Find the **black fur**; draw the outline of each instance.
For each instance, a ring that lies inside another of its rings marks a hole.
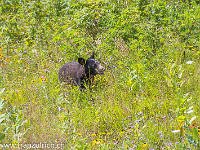
[[[96,74],[102,74],[105,69],[103,68],[99,62],[94,59],[94,51],[92,54],[89,59],[88,57],[86,63],[84,58],[78,58],[78,62],[69,62],[65,64],[60,68],[59,73],[59,78],[60,82],[64,82],[67,84],[76,85],[80,86],[81,89],[83,89],[85,88],[84,85],[83,85],[86,80],[90,83],[93,78]]]

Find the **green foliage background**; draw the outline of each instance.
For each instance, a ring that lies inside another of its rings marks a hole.
[[[132,149],[199,149],[200,132],[198,128],[200,124],[200,104],[199,100],[200,94],[200,48],[200,8],[198,0],[153,1],[149,0],[50,0],[1,0],[0,5],[0,57],[1,69],[0,80],[1,84],[0,119],[0,143],[60,143],[64,143],[64,149]],[[93,50],[97,58],[106,69],[105,75],[96,77],[90,88],[83,92],[79,91],[78,87],[62,88],[58,80],[58,70],[65,63],[69,61],[76,61],[78,57],[88,58]]]

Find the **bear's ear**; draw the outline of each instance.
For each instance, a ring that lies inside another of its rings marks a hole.
[[[85,65],[85,59],[83,58],[78,58],[78,62],[82,65]]]
[[[94,51],[93,51],[91,56],[89,57],[92,58],[94,59]]]

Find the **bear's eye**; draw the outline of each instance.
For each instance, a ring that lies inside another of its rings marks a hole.
[[[96,67],[97,69],[97,64],[96,63],[93,65],[95,69]]]

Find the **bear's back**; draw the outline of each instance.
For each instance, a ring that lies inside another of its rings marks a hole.
[[[79,83],[81,79],[85,74],[85,68],[80,63],[76,62],[69,62],[65,64],[60,68],[59,73],[59,78],[60,82],[67,82],[69,84],[75,84]]]

